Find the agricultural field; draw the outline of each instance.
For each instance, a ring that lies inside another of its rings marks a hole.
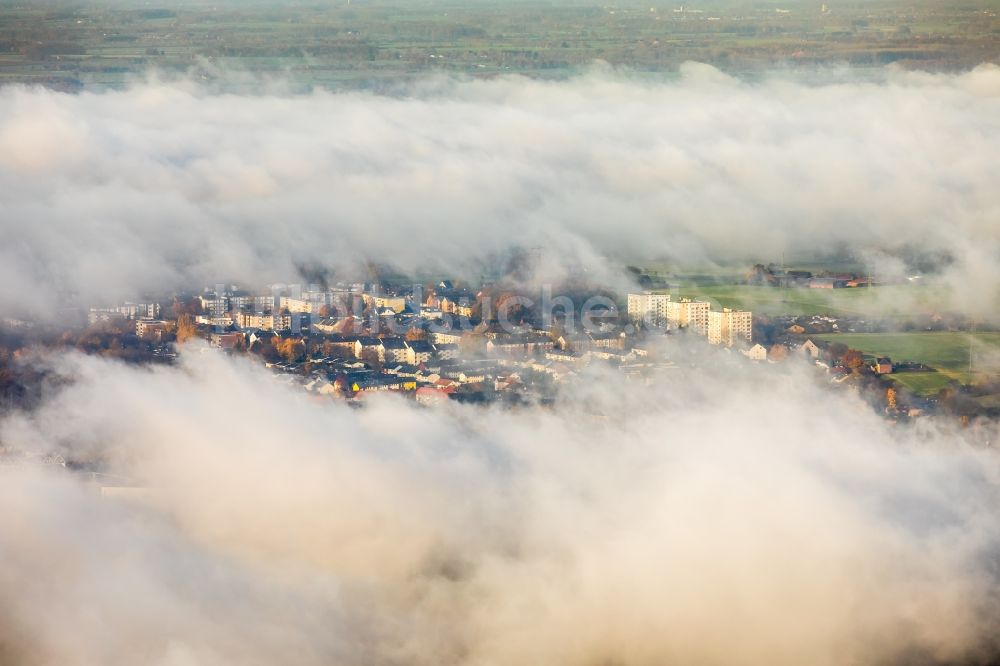
[[[750,77],[777,67],[813,68],[847,64],[857,69],[880,68],[888,64],[938,71],[964,69],[997,60],[995,41],[1000,25],[996,0],[972,0],[962,3],[880,0],[831,3],[768,0],[758,3],[707,1],[693,3],[626,0],[611,5],[575,0],[545,2],[432,0],[416,3],[399,0],[337,0],[328,3],[284,2],[279,9],[267,2],[173,0],[169,2],[112,0],[19,2],[0,0],[0,82],[33,82],[64,89],[120,85],[152,69],[211,78],[228,69],[281,76],[283,81],[304,86],[380,88],[426,71],[478,76],[516,73],[549,78],[566,77],[598,61],[652,75],[671,76],[682,62],[691,60],[713,64],[727,72]]]
[[[869,318],[883,320],[905,320],[941,313],[947,307],[942,291],[931,285],[897,285],[868,288],[831,289],[787,288],[732,284],[682,284],[672,291],[676,296],[708,300],[718,307],[749,310],[760,315],[776,316],[825,315],[836,317]]]
[[[902,372],[893,374],[891,378],[918,394],[927,395],[934,394],[953,380],[965,385],[985,376],[994,378],[1000,375],[1000,332],[916,332],[912,333],[846,333],[822,334],[813,337],[830,342],[838,342],[859,350],[869,356],[889,356],[895,362],[908,361],[925,364],[935,370],[931,372]],[[972,373],[970,373],[970,354],[972,362]]]

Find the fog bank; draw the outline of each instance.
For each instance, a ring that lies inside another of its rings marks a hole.
[[[39,411],[0,422],[0,438],[9,446],[106,460],[110,470],[148,489],[141,501],[101,498],[94,488],[61,470],[2,469],[0,529],[4,567],[0,567],[0,655],[5,662],[47,664],[444,664],[664,664],[863,664],[977,660],[994,648],[998,616],[997,556],[1000,477],[995,452],[966,446],[959,431],[892,427],[847,394],[832,394],[798,369],[710,370],[664,376],[648,387],[599,373],[563,393],[555,409],[418,408],[397,398],[372,399],[362,411],[314,400],[277,382],[265,369],[189,348],[176,368],[140,369],[88,357],[61,358],[57,363],[76,383],[50,396]]]
[[[882,257],[893,272],[900,268],[890,257],[901,250],[950,257],[946,278],[957,310],[988,317],[997,306],[1000,229],[1000,68],[985,65],[967,73],[937,75],[889,70],[880,82],[852,82],[849,73],[813,86],[776,75],[755,84],[734,79],[709,66],[688,63],[674,82],[651,82],[603,68],[567,81],[548,82],[508,77],[485,81],[426,79],[393,96],[319,91],[301,96],[274,91],[251,96],[210,91],[191,81],[150,78],[124,90],[72,95],[16,86],[0,88],[0,281],[0,308],[39,312],[59,292],[98,300],[232,279],[253,282],[293,280],[299,267],[337,268],[375,259],[406,270],[427,269],[479,277],[484,260],[515,246],[541,247],[555,271],[584,267],[601,278],[615,272],[621,260],[778,261],[783,252],[816,253],[846,248],[863,257]]]

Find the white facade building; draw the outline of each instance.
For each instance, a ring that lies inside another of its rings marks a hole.
[[[648,291],[640,293],[629,293],[627,297],[627,311],[629,319],[635,323],[643,322],[655,326],[664,326],[667,322],[667,309],[671,299],[670,294],[657,294]]]
[[[741,352],[748,358],[755,361],[767,361],[767,349],[759,344],[755,344],[750,348]]]
[[[282,311],[286,310],[291,313],[313,313],[313,303],[305,299],[282,296],[280,299],[280,308]]]
[[[752,314],[748,311],[736,311],[725,308],[721,312],[711,311],[708,315],[708,340],[710,344],[730,346],[740,343],[750,343],[752,339]]]
[[[708,332],[708,323],[710,303],[702,301],[693,301],[689,299],[683,299],[679,301],[670,301],[666,303],[667,321],[673,328],[687,328],[700,335],[707,336]]]
[[[225,295],[211,293],[209,294],[202,294],[199,298],[200,304],[204,312],[208,315],[218,317],[226,314],[229,310],[228,300]]]

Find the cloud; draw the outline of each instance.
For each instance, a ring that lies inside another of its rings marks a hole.
[[[951,257],[945,284],[953,288],[955,306],[988,317],[996,305],[1000,179],[1000,69],[988,64],[962,74],[907,73],[890,69],[874,81],[858,81],[849,70],[812,84],[780,75],[749,83],[692,62],[672,81],[653,82],[605,68],[559,83],[512,77],[476,81],[441,78],[419,81],[393,95],[321,91],[295,95],[269,85],[260,95],[236,94],[153,77],[123,90],[69,94],[16,86],[0,88],[0,227],[6,239],[0,252],[0,307],[40,312],[60,293],[77,293],[89,301],[222,280],[288,280],[300,265],[340,268],[370,258],[410,270],[422,267],[479,276],[482,261],[515,245],[541,248],[558,270],[582,265],[607,278],[620,260],[768,261],[786,252],[812,253],[848,247],[871,256],[923,251]]]
[[[562,391],[555,407],[421,409],[396,398],[373,399],[363,410],[313,401],[258,368],[195,348],[183,352],[178,368],[137,368],[70,354],[50,361],[73,382],[49,393],[40,409],[0,420],[0,439],[7,448],[61,452],[72,460],[92,461],[148,490],[133,501],[103,497],[85,473],[0,467],[0,663],[77,664],[565,664],[823,664],[971,660],[995,654],[999,604],[996,566],[1000,475],[995,453],[936,423],[892,428],[852,397],[817,387],[801,368],[715,368],[716,356],[643,385],[597,371]],[[66,292],[94,301],[207,282],[288,280],[302,264],[340,269],[372,258],[409,270],[425,267],[478,275],[483,261],[516,247],[543,247],[553,273],[583,266],[611,280],[621,260],[765,261],[787,253],[855,246],[880,275],[907,275],[905,257],[923,252],[950,258],[942,279],[956,309],[988,318],[997,301],[1000,194],[1000,69],[988,65],[960,75],[887,71],[875,81],[858,81],[849,70],[810,85],[784,75],[747,83],[704,65],[687,64],[676,80],[653,82],[605,67],[567,81],[423,79],[392,95],[329,92],[241,94],[152,77],[123,90],[73,95],[16,86],[0,88],[0,310],[44,314]]]
[[[1000,479],[995,452],[965,444],[962,433],[928,425],[902,429],[888,425],[849,395],[831,394],[798,368],[681,370],[645,386],[600,373],[562,393],[555,409],[418,408],[398,398],[373,399],[363,410],[313,401],[260,368],[189,348],[176,368],[141,369],[86,357],[62,357],[57,364],[73,381],[32,414],[8,416],[0,425],[6,446],[60,451],[72,459],[93,459],[151,489],[148,501],[109,500],[69,472],[6,468],[0,488],[0,537],[5,565],[0,570],[0,643],[5,661],[39,663],[263,664],[276,662],[393,664],[612,663],[863,664],[977,659],[992,649],[999,609],[995,568]]]

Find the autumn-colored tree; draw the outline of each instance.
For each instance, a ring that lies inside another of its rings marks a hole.
[[[178,343],[182,344],[188,340],[197,336],[197,328],[190,314],[185,312],[180,315],[177,320],[176,339]]]
[[[860,371],[865,365],[864,359],[862,353],[858,350],[850,349],[842,356],[842,362],[845,367],[856,373]]]
[[[281,358],[276,346],[280,341],[278,338],[273,338],[268,341],[259,341],[251,347],[251,351],[261,356],[268,362],[275,362]]]
[[[417,327],[413,327],[408,330],[405,335],[405,339],[409,341],[426,340],[426,332],[422,329]]]
[[[114,358],[122,355],[123,348],[119,338],[111,338],[107,343],[107,345],[101,355]]]
[[[340,332],[345,335],[348,335],[356,333],[358,328],[358,320],[353,315],[344,319],[341,324],[339,333]]]
[[[171,308],[175,317],[180,317],[181,315],[186,313],[190,315],[198,314],[202,314],[202,308],[199,299],[195,298],[186,301],[179,298],[175,297],[172,303]]]
[[[301,356],[304,350],[304,343],[302,339],[289,337],[281,341],[276,344],[276,348],[281,356],[288,362],[293,362]]]

